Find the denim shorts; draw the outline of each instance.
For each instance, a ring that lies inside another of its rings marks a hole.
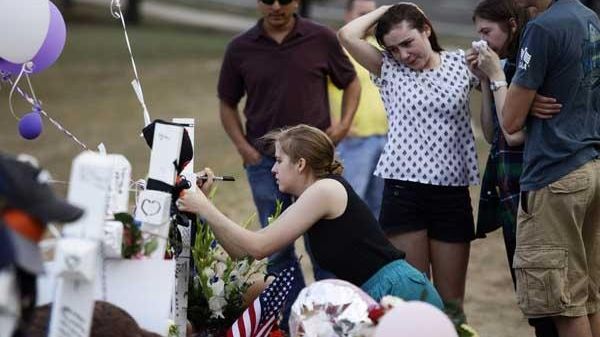
[[[443,310],[444,306],[440,296],[425,274],[421,272],[402,259],[391,262],[383,267],[365,283],[360,287],[369,295],[378,302],[386,295],[390,295],[398,297],[407,301],[414,300],[427,302]]]
[[[423,230],[427,230],[428,237],[444,242],[456,243],[469,242],[475,239],[475,228],[469,191],[467,186],[441,186],[405,181],[386,179],[384,188],[382,206],[379,222],[383,230],[388,234],[405,233]]]

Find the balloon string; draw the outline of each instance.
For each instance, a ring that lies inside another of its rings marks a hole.
[[[28,79],[27,73],[31,71],[32,64],[31,62],[27,62],[22,65],[21,70],[17,78],[12,86],[9,96],[9,107],[10,111],[14,118],[18,121],[22,118],[20,118],[15,114],[13,106],[13,94],[17,88],[19,92],[22,96],[23,94],[20,88],[18,88],[18,85],[24,73],[29,81],[29,78]],[[31,83],[29,82],[30,87],[31,89]],[[35,100],[32,104],[32,105],[35,104]]]
[[[131,83],[138,99],[143,110],[144,124],[146,127],[151,122],[148,110],[144,98],[142,88],[134,58],[124,18],[122,12],[121,7],[120,0],[111,0],[111,7],[110,7],[112,16],[121,21],[124,33],[126,43],[130,57],[131,62],[135,78]]]
[[[25,74],[31,94],[32,94],[33,101],[35,102],[36,106],[38,106],[39,108],[38,100],[36,96],[35,92],[30,80],[29,73],[26,72]]]
[[[130,179],[128,190],[128,192],[133,193],[138,193],[141,188],[141,190],[145,189],[145,181],[144,179],[140,179],[136,181]],[[50,184],[61,185],[70,186],[70,183],[66,181],[60,180],[51,179],[46,182]]]
[[[85,150],[88,150],[88,147],[75,136],[72,133],[51,117],[50,117],[48,113],[41,108],[41,104],[36,98],[31,97],[18,86],[18,82],[23,73],[22,69],[21,73],[14,83],[8,75],[2,76],[2,80],[9,83],[12,87],[10,96],[9,100],[11,112],[16,119],[20,120],[14,113],[12,106],[12,96],[15,91],[19,94],[29,103],[33,106],[34,110],[42,115],[48,119],[55,127],[66,135],[74,141]],[[30,87],[33,93],[33,88],[29,82]]]
[[[88,150],[88,147],[75,136],[68,130],[66,129],[59,123],[51,117],[45,111],[40,108],[39,111],[42,115],[46,117],[54,126],[62,132],[69,137],[85,150]]]

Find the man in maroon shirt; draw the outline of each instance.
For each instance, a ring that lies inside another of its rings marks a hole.
[[[360,95],[360,86],[352,65],[340,46],[333,31],[324,26],[295,15],[300,0],[257,0],[257,6],[262,16],[255,26],[234,38],[229,44],[224,57],[218,85],[218,94],[220,101],[220,115],[223,126],[242,157],[262,227],[266,226],[268,217],[275,211],[275,200],[280,199],[286,208],[290,201],[289,195],[280,194],[271,171],[275,159],[260,144],[259,138],[273,129],[305,123],[325,130],[335,143],[339,142],[349,131]],[[327,89],[328,76],[337,87],[344,90],[341,123],[331,126]],[[277,272],[296,260],[293,245],[271,257],[269,271]],[[243,96],[247,96],[243,112],[246,120],[244,133],[238,107]],[[291,292],[299,291],[304,285],[302,274],[295,278],[300,282]],[[315,270],[316,278],[320,277],[320,270]]]

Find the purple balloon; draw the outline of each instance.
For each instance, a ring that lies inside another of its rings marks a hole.
[[[44,41],[40,49],[36,54],[31,61],[34,63],[32,73],[38,73],[50,67],[59,57],[64,47],[66,39],[66,26],[63,18],[60,12],[54,3],[50,1],[50,20],[48,32]],[[0,58],[0,69],[11,74],[18,75],[22,69],[22,64],[15,64]]]
[[[42,120],[41,116],[39,112],[34,111],[29,113],[28,113],[22,117],[18,124],[19,134],[24,138],[29,140],[37,138],[41,134],[42,130]]]

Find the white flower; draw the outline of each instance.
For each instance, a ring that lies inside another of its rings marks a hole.
[[[235,269],[234,270],[233,269],[229,275],[230,281],[230,283],[236,288],[241,288],[243,285],[244,281],[240,275],[239,271]]]
[[[384,308],[389,309],[396,307],[405,303],[405,301],[400,298],[394,296],[388,295],[383,297],[380,301],[381,304]]]
[[[245,275],[249,270],[249,265],[247,260],[245,259],[237,263],[237,270],[240,276],[241,275]]]
[[[230,258],[226,251],[223,249],[215,249],[213,256],[214,257],[216,261],[225,262]]]
[[[219,261],[219,262],[216,263],[215,268],[215,274],[220,278],[222,278],[225,271],[227,267],[225,263]]]
[[[224,318],[223,311],[223,310],[227,304],[227,302],[223,296],[214,296],[210,298],[209,303],[209,307],[212,313],[211,316],[213,318]]]
[[[212,291],[213,297],[224,297],[224,289],[225,285],[222,279],[218,279],[216,282],[212,283],[209,284],[210,287]]]
[[[210,280],[215,276],[215,271],[210,267],[205,267],[202,272],[204,275],[205,276]]]

